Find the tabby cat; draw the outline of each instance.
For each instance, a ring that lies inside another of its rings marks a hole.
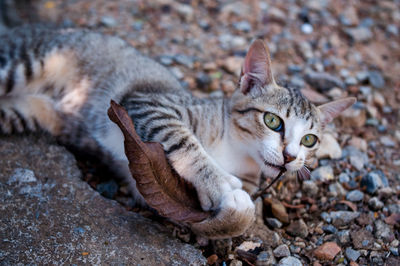
[[[214,97],[199,99],[181,87],[180,83],[161,65],[142,55],[120,38],[104,35],[87,30],[67,29],[49,29],[25,26],[13,29],[0,36],[0,132],[4,134],[19,133],[27,131],[45,130],[65,144],[87,151],[100,152],[107,163],[128,182],[138,204],[145,204],[137,190],[129,172],[123,144],[123,136],[118,127],[109,120],[107,113],[111,98],[125,107],[135,124],[136,130],[144,141],[154,141],[162,144],[169,162],[180,175],[195,186],[203,210],[216,210],[214,218],[193,226],[196,232],[211,238],[222,238],[242,234],[254,220],[254,205],[248,193],[242,189],[242,181],[258,184],[260,173],[273,178],[283,169],[304,173],[306,159],[310,157],[318,146],[323,126],[355,102],[354,98],[341,99],[317,107],[301,96],[299,91],[278,86],[273,79],[268,49],[261,40],[254,40],[245,58],[238,88],[230,98]]]

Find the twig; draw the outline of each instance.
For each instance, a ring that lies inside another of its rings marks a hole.
[[[286,169],[282,169],[278,175],[275,179],[273,179],[271,183],[265,186],[260,188],[257,192],[252,195],[252,199],[254,200],[256,199],[267,191],[276,181],[280,179],[280,178],[286,171]]]

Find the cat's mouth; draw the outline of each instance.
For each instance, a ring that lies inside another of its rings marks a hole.
[[[277,170],[282,171],[286,170],[286,168],[282,165],[278,165],[271,163],[264,159],[263,160],[264,164],[269,167],[272,168],[273,168]]]

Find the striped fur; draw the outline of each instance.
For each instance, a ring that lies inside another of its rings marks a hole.
[[[0,131],[7,134],[44,129],[59,139],[62,143],[99,154],[121,175],[125,177],[130,189],[140,204],[144,203],[130,175],[124,150],[122,132],[107,118],[107,111],[111,98],[124,106],[133,120],[137,131],[143,140],[160,142],[163,146],[168,160],[179,174],[196,187],[203,210],[220,210],[212,219],[194,227],[197,232],[212,238],[240,235],[254,221],[254,206],[248,194],[242,190],[242,183],[238,177],[244,176],[247,183],[258,184],[258,176],[262,172],[268,176],[276,176],[276,165],[284,165],[284,150],[296,155],[296,160],[285,165],[288,170],[296,171],[303,166],[308,153],[316,149],[306,149],[299,144],[302,136],[311,133],[319,137],[322,126],[320,111],[301,96],[298,91],[280,87],[273,83],[263,85],[259,92],[253,93],[252,88],[246,87],[247,94],[238,89],[231,98],[214,98],[198,99],[182,88],[177,80],[162,66],[141,54],[121,39],[84,30],[60,29],[45,29],[38,27],[22,27],[10,31],[5,35],[0,36]],[[264,125],[264,117],[265,112],[271,112],[281,117],[286,127],[283,133],[274,132]],[[252,84],[251,79],[246,79],[247,85]]]

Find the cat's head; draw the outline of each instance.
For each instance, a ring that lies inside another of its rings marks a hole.
[[[356,98],[347,98],[330,102],[317,107],[302,96],[299,90],[281,87],[276,84],[272,75],[270,57],[267,46],[261,40],[257,40],[252,43],[246,56],[241,75],[239,88],[232,96],[230,115],[231,126],[233,130],[233,136],[242,150],[252,157],[260,166],[264,174],[270,177],[276,177],[283,168],[292,172],[297,172],[305,177],[308,173],[305,163],[308,158],[312,157],[319,144],[324,126],[335,118],[343,111],[355,103]]]

